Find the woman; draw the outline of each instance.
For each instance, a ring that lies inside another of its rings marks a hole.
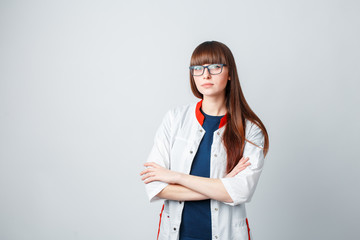
[[[161,213],[158,234],[158,239],[165,240],[207,240],[211,239],[236,240],[252,239],[245,208],[245,203],[250,201],[260,176],[269,144],[266,128],[247,103],[241,89],[234,58],[229,48],[222,43],[215,41],[209,41],[201,44],[195,49],[191,57],[190,76],[191,89],[195,96],[202,100],[198,102],[173,108],[166,113],[161,124],[156,133],[153,147],[145,165],[146,169],[140,173],[146,186],[147,193],[151,202],[158,200],[165,199]]]

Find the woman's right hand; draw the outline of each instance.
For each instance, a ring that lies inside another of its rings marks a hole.
[[[250,160],[249,159],[249,157],[242,157],[239,162],[233,169],[233,170],[224,177],[227,178],[234,177],[236,175],[240,172],[244,170],[247,166],[251,165],[251,163],[246,161]]]

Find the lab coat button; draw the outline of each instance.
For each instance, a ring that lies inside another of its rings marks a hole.
[[[217,132],[217,135],[220,135],[220,132]]]
[[[218,208],[215,208],[215,211],[218,211]]]
[[[218,239],[218,236],[215,236],[215,239]]]
[[[200,132],[203,132],[202,128],[201,130],[200,128]]]
[[[217,157],[217,154],[214,154],[215,157]]]
[[[183,202],[179,201],[179,205],[180,204]]]
[[[173,230],[176,231],[176,228],[174,226]]]
[[[194,151],[190,150],[190,154],[194,153],[192,152]]]

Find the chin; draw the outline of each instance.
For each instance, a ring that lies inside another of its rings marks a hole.
[[[202,93],[204,97],[205,96],[212,97],[222,95],[219,93]]]

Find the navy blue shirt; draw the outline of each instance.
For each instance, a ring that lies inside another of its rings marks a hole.
[[[205,200],[195,201],[185,201],[182,216],[180,228],[180,240],[207,240],[212,239],[211,222],[210,199]],[[211,147],[213,140],[213,134],[219,127],[220,121],[223,116],[213,116],[205,114],[200,107],[201,112],[205,118],[202,127],[204,128],[205,132],[193,161],[190,173],[190,175],[205,177],[210,177],[210,163]]]

